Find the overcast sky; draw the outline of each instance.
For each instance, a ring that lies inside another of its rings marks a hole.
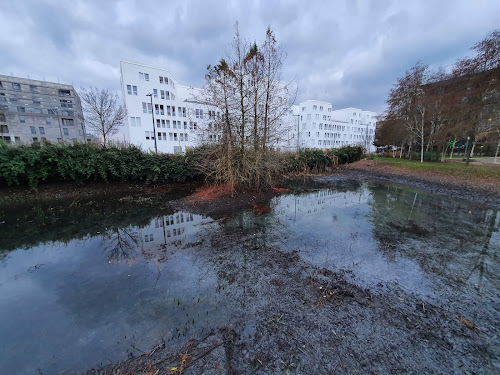
[[[241,35],[261,44],[268,24],[274,30],[278,41],[287,52],[283,75],[284,80],[295,80],[300,87],[297,102],[309,99],[329,101],[337,109],[351,106],[379,112],[384,110],[388,91],[395,80],[420,59],[432,68],[450,66],[458,58],[470,54],[469,48],[491,31],[500,27],[500,0],[385,0],[259,1],[123,0],[119,1],[105,0],[88,1],[70,0],[0,0],[0,74],[12,75],[72,84],[77,88],[90,85],[119,91],[119,61],[123,59],[168,69],[181,84],[202,87],[207,65],[217,63],[233,38],[235,21],[239,22]]]

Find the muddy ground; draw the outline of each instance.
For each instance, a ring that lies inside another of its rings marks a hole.
[[[176,345],[167,345],[159,339],[158,344],[141,355],[124,361],[88,371],[86,375],[127,374],[157,375],[168,374],[491,374],[500,372],[500,352],[499,327],[487,327],[468,316],[462,316],[453,306],[433,304],[395,284],[378,284],[376,288],[364,289],[348,281],[352,279],[347,271],[322,269],[303,260],[294,249],[280,244],[279,234],[270,233],[263,227],[240,228],[236,231],[222,225],[202,242],[185,245],[180,251],[190,252],[219,270],[218,276],[227,300],[233,301],[232,312],[223,325],[215,325]],[[434,193],[452,196],[492,207],[500,207],[500,185],[485,186],[477,182],[453,182],[437,177],[374,167],[370,160],[350,165],[343,173],[334,175],[333,179],[352,178],[363,180],[377,179],[408,185]],[[55,198],[66,201],[71,208],[99,195],[101,202],[112,198],[157,197],[187,186],[152,186],[116,184],[98,184],[83,188],[71,186],[41,186],[36,192],[20,188],[4,189],[1,203],[8,207],[12,203],[34,203]],[[228,221],[237,210],[250,207],[263,214],[270,198],[279,192],[261,194],[248,192],[217,201],[191,202],[185,198],[163,204],[179,209],[211,215],[221,222]],[[328,184],[333,177],[317,178],[318,184]],[[161,249],[150,257],[162,258]],[[290,181],[284,185],[293,188],[295,181]],[[191,185],[187,189],[195,190],[199,186]]]
[[[451,305],[431,303],[393,283],[387,284],[379,283],[376,288],[364,289],[350,281],[347,271],[322,269],[304,261],[293,248],[289,248],[280,242],[279,234],[268,233],[265,227],[242,227],[236,230],[222,226],[204,241],[184,246],[183,251],[190,251],[219,270],[218,277],[222,282],[223,293],[234,303],[226,324],[215,326],[174,346],[168,346],[161,341],[147,353],[123,362],[92,370],[88,374],[273,374],[491,374],[500,372],[500,341],[498,337],[498,326],[485,326],[468,316],[463,316]],[[455,186],[448,189],[437,181],[380,173],[355,168],[333,178],[381,179],[409,184],[439,194],[448,194],[481,204],[494,202],[497,192],[469,191],[469,187]],[[222,206],[226,212],[225,217],[216,202],[191,205],[192,210],[214,211],[222,222],[231,219],[231,212],[227,213],[231,204],[228,200]],[[235,208],[239,208],[252,197],[241,195],[233,200]],[[173,204],[182,209],[189,209],[189,202],[183,199]],[[261,197],[253,197],[258,200],[252,204],[262,205]],[[160,248],[157,253],[149,256],[163,257]],[[387,246],[398,245],[388,238]],[[331,177],[319,179],[327,184]]]
[[[445,306],[436,306],[407,293],[396,285],[378,284],[376,292],[363,289],[346,281],[345,274],[315,267],[303,261],[292,248],[284,251],[270,241],[264,228],[257,227],[241,231],[222,230],[203,244],[192,244],[185,247],[195,246],[197,255],[215,264],[219,270],[219,278],[225,282],[224,291],[237,308],[225,325],[214,327],[199,337],[194,337],[175,347],[166,347],[161,343],[143,355],[124,362],[88,372],[87,374],[340,374],[490,374],[500,370],[498,342],[473,322]]]
[[[344,176],[349,177],[358,178],[364,180],[378,180],[387,181],[408,186],[412,186],[436,194],[451,196],[470,201],[488,205],[494,207],[500,207],[500,181],[492,179],[486,180],[467,178],[460,179],[434,173],[428,173],[421,171],[407,170],[388,165],[383,165],[373,160],[363,160],[346,166]],[[500,168],[500,166],[492,165],[491,168]]]

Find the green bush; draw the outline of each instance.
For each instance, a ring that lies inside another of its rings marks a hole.
[[[361,147],[346,146],[339,149],[333,149],[325,151],[319,150],[302,150],[298,152],[285,154],[286,172],[324,172],[329,168],[331,168],[339,164],[344,164],[353,162],[359,160],[363,154],[363,151]]]
[[[87,181],[111,181],[182,182],[200,177],[188,155],[148,154],[133,146],[104,148],[100,146],[75,143],[71,145],[65,144],[48,144],[42,147],[38,145],[28,146],[12,146],[0,143],[0,183],[11,185],[28,185],[34,188],[43,182],[60,182],[67,181],[81,184]]]

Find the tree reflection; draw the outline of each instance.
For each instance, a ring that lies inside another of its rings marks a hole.
[[[138,232],[132,231],[130,227],[128,228],[114,228],[107,231],[102,237],[101,243],[103,250],[106,255],[109,262],[118,262],[122,260],[126,260],[135,258],[136,250],[139,244],[139,236]]]

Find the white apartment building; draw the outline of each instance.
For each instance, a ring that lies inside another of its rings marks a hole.
[[[287,138],[287,143],[286,147],[290,149],[320,149],[324,150],[346,146],[363,146],[368,152],[372,152],[376,149],[373,145],[375,133],[377,113],[370,111],[366,111],[356,108],[348,108],[337,110],[333,110],[332,105],[326,102],[314,100],[308,100],[292,107],[289,116],[294,116],[294,128]]]
[[[122,94],[128,113],[127,121],[114,139],[133,144],[145,151],[181,154],[192,147],[219,139],[221,135],[214,131],[205,131],[211,128],[210,122],[220,117],[220,113],[202,102],[202,89],[180,85],[172,74],[167,70],[132,62],[120,61]],[[311,149],[324,149],[338,148],[348,145],[359,145],[370,151],[374,151],[373,143],[376,123],[376,113],[353,108],[349,108],[333,111],[330,103],[313,100],[308,100],[290,108],[279,124],[280,128],[274,136],[274,147],[284,150]],[[287,101],[282,96],[282,100],[285,106]]]
[[[183,153],[200,142],[198,129],[205,118],[213,117],[213,113],[207,113],[207,106],[195,99],[201,95],[202,90],[178,84],[174,76],[167,70],[131,62],[121,61],[121,82],[124,104],[128,111],[128,117],[125,126],[121,127],[119,133],[115,136],[116,140],[133,144],[146,151],[179,154]]]

